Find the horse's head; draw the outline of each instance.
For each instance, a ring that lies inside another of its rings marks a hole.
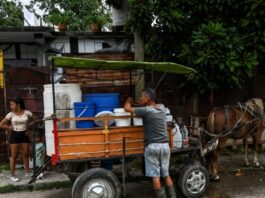
[[[265,106],[264,103],[263,99],[257,98],[253,98],[251,99],[250,99],[245,103],[248,108],[258,117],[259,117],[263,120],[263,124],[265,127],[265,114],[264,109],[265,111],[264,106]]]

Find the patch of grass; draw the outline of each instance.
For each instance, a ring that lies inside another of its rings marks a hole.
[[[0,171],[6,170],[10,170],[10,167],[8,163],[6,164],[0,164]]]
[[[13,192],[22,191],[24,186],[23,187],[21,186],[17,186],[9,184],[9,185],[1,187],[0,188],[0,193],[8,193]]]
[[[72,185],[73,184],[69,181],[62,181],[58,182],[42,183],[37,184],[33,184],[33,190],[36,191],[48,190],[53,189],[70,188]],[[26,185],[21,185],[17,186],[9,184],[9,185],[1,187],[0,188],[0,193],[7,193],[16,192],[27,191]]]
[[[34,191],[38,191],[45,190],[54,189],[69,188],[73,185],[72,184],[70,181],[59,181],[61,182],[57,182],[43,183],[35,184],[33,188]]]

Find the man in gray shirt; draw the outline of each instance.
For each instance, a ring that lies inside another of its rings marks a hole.
[[[144,107],[133,108],[132,106],[133,98],[128,98],[124,106],[125,111],[133,113],[137,116],[143,118],[144,136],[145,152],[144,154],[145,158],[146,176],[152,177],[153,181],[153,187],[157,198],[165,198],[166,196],[164,189],[161,186],[160,177],[163,177],[166,184],[168,197],[171,198],[175,198],[176,194],[172,180],[169,174],[170,152],[169,141],[167,129],[166,116],[164,107],[160,105],[155,103],[156,95],[155,91],[149,88],[144,90],[141,95],[140,103]]]

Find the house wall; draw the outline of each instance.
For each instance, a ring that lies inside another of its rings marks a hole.
[[[4,52],[4,63],[10,65],[17,66],[21,65],[26,66],[30,66],[34,65],[43,66],[47,65],[46,54],[47,50],[49,50],[49,46],[56,49],[61,49],[62,47],[62,54],[70,54],[71,52],[71,45],[69,37],[63,37],[55,39],[51,44],[48,45],[48,46],[44,45],[28,44],[20,44],[20,50],[21,54],[19,60],[16,56],[16,54],[15,45],[12,45],[8,50]],[[78,53],[83,54],[91,53],[95,53],[95,51],[102,49],[102,44],[105,40],[93,39],[79,38],[78,41]]]

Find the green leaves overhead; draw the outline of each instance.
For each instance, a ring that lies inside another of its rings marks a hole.
[[[212,90],[217,90],[220,86],[231,87],[240,86],[244,83],[246,78],[252,76],[258,63],[257,58],[255,53],[249,52],[247,48],[244,44],[244,38],[239,34],[235,28],[225,27],[224,24],[217,22],[210,22],[207,24],[202,24],[198,29],[193,31],[190,44],[183,44],[180,52],[178,56],[182,61],[187,61],[189,65],[195,68],[199,71],[202,79],[195,79],[195,83],[199,86],[200,90],[205,90],[205,86]]]
[[[134,30],[138,31],[144,36],[151,30],[151,26],[154,19],[153,12],[152,14],[153,6],[153,1],[151,0],[128,0],[129,4],[129,8],[130,12],[127,23],[126,25],[127,29],[131,29],[133,32]]]
[[[101,25],[105,25],[111,22],[109,11],[104,2],[100,0],[70,0],[72,1],[66,0],[31,0],[28,8],[34,12],[34,6],[38,5],[36,6],[40,8],[40,9],[44,11],[44,21],[52,23],[56,25],[62,22],[68,24],[71,30],[84,30],[88,29],[88,25],[94,22],[96,22]]]
[[[136,27],[142,31],[146,42],[146,56],[156,61],[171,61],[180,63],[195,68],[198,72],[190,82],[201,92],[212,91],[218,91],[233,87],[240,87],[250,78],[256,73],[258,67],[260,68],[265,62],[265,0],[244,0],[240,1],[236,0],[195,0],[191,1],[181,0],[176,1],[154,0],[147,5],[141,2],[142,6],[141,10],[146,11],[145,14],[149,13],[149,21],[153,19],[151,23],[147,20],[143,23],[139,22],[144,18],[137,15],[134,10],[130,14],[131,24],[134,24],[133,29]]]
[[[19,27],[23,26],[24,19],[22,10],[23,8],[21,2],[14,0],[0,0],[0,26],[12,26]]]

